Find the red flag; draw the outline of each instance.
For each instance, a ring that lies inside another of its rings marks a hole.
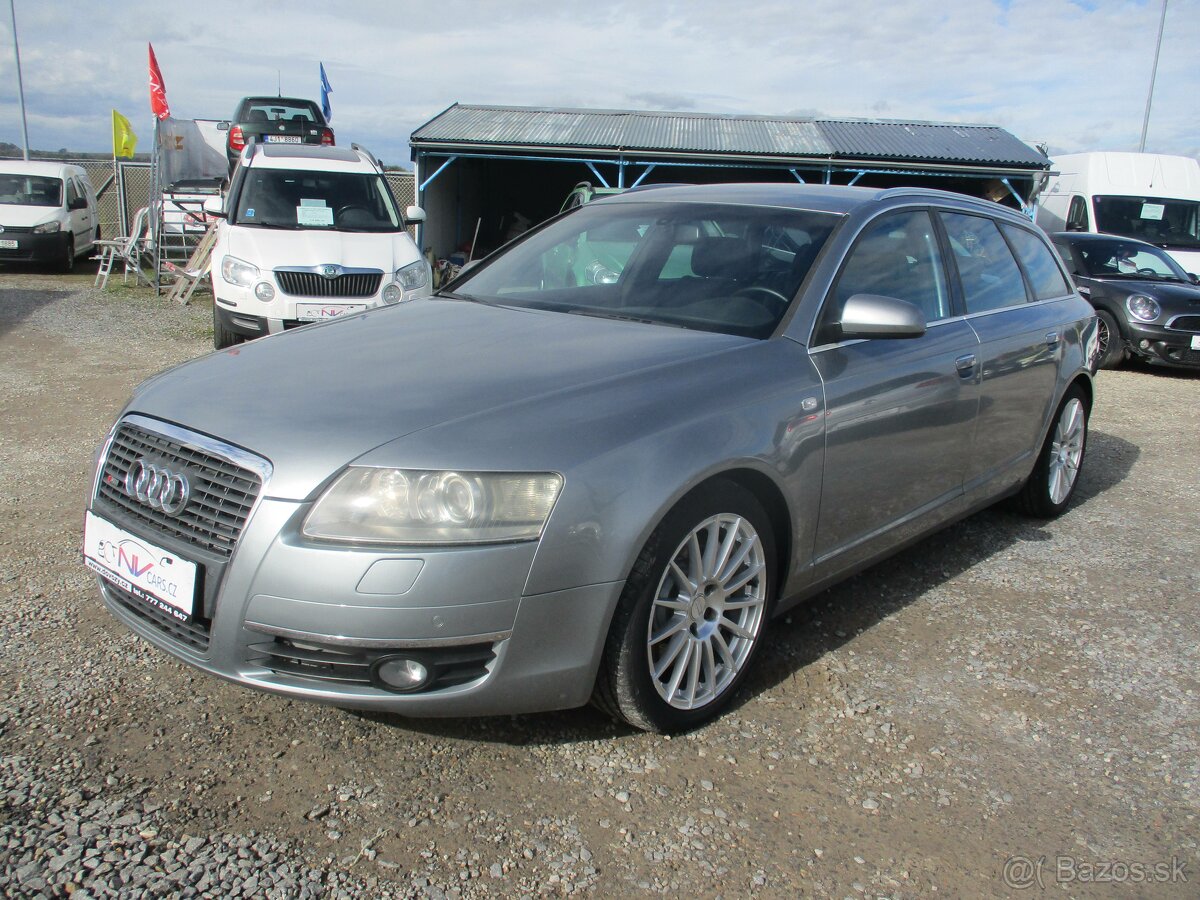
[[[170,112],[165,93],[163,79],[152,45],[149,45],[149,86],[151,110],[158,119],[164,119],[170,116]]]

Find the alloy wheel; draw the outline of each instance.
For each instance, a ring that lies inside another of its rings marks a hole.
[[[1051,499],[1055,504],[1063,503],[1069,495],[1077,477],[1083,453],[1086,419],[1083,404],[1078,398],[1073,397],[1062,409],[1056,426],[1050,454],[1048,486]]]

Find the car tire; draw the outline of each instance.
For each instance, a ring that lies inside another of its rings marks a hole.
[[[75,265],[75,248],[74,241],[72,236],[68,236],[65,245],[64,255],[59,264],[59,271],[63,273],[71,273]]]
[[[1054,518],[1065,511],[1077,487],[1085,456],[1089,410],[1086,397],[1079,385],[1073,385],[1066,393],[1056,412],[1049,431],[1032,473],[1017,497],[1018,507],[1028,515],[1039,518]]]
[[[1125,360],[1124,340],[1121,335],[1119,326],[1112,314],[1104,310],[1096,310],[1098,320],[1096,369],[1114,369],[1120,366]]]
[[[245,338],[233,331],[225,327],[222,323],[218,314],[214,302],[214,347],[218,350],[226,349],[233,346],[244,342]]]
[[[776,547],[768,516],[754,495],[731,482],[717,481],[681,501],[652,532],[632,568],[611,623],[592,702],[612,716],[647,732],[671,733],[691,729],[716,716],[729,703],[751,667],[766,630],[776,588]]]

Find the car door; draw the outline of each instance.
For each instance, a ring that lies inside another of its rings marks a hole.
[[[65,178],[65,196],[68,218],[74,239],[74,245],[77,252],[91,245],[93,240],[93,230],[92,211],[87,201],[87,195],[80,184],[77,177],[72,176]],[[77,208],[71,208],[82,200],[84,202]]]
[[[1024,479],[1037,455],[1055,396],[1065,336],[1062,306],[1051,301],[1071,297],[1072,290],[1051,250],[1030,230],[970,213],[941,211],[938,216],[944,225],[968,323],[978,336],[981,381],[979,410],[965,482],[967,502],[981,501]]]
[[[823,579],[855,566],[955,514],[961,502],[964,475],[978,403],[977,337],[955,309],[936,229],[927,209],[911,209],[885,214],[866,225],[852,247],[827,296],[810,356],[824,384],[827,428],[824,477],[815,548],[816,576]],[[925,312],[927,331],[921,337],[897,339],[841,340],[835,324],[846,301],[856,293],[893,296],[913,303]]]

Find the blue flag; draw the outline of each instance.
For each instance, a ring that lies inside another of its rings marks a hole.
[[[321,94],[322,104],[322,111],[327,123],[331,121],[332,113],[329,96],[333,89],[330,84],[324,69],[323,63],[320,63]]]

